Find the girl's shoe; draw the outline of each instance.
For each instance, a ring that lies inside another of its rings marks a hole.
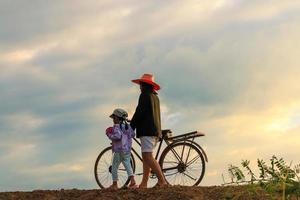
[[[118,190],[119,189],[118,186],[112,185],[110,186],[106,189],[113,190]]]

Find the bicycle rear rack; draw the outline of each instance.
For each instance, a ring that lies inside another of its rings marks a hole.
[[[190,139],[194,140],[197,137],[205,136],[205,134],[201,132],[197,131],[195,131],[179,135],[175,136],[170,136],[172,132],[172,131],[168,129],[166,130],[161,131],[163,132],[163,136],[166,140],[171,141],[184,141]]]

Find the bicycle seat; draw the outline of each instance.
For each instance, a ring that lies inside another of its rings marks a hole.
[[[168,138],[172,137],[172,131],[169,129],[164,129],[166,130],[162,130],[162,138],[168,139]]]

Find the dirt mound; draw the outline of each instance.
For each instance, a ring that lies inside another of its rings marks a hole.
[[[244,200],[253,199],[269,199],[269,195],[259,189],[252,191],[243,186],[235,187],[232,186],[228,187],[215,186],[207,187],[194,187],[172,186],[174,187],[162,188],[138,189],[135,190],[131,189],[121,189],[116,191],[108,190],[79,190],[75,189],[69,190],[37,190],[30,192],[8,192],[0,193],[0,199],[3,200],[69,200],[121,200],[138,200],[142,199],[155,200],[162,200],[167,199],[171,200],[176,199],[187,200],[191,199],[196,200],[209,200],[232,199],[246,199]]]

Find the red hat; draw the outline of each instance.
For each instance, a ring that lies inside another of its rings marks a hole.
[[[156,83],[154,81],[154,76],[151,74],[144,74],[140,79],[136,79],[131,81],[137,84],[140,84],[142,82],[152,85],[154,88],[154,90],[159,90],[160,88],[160,86]]]

